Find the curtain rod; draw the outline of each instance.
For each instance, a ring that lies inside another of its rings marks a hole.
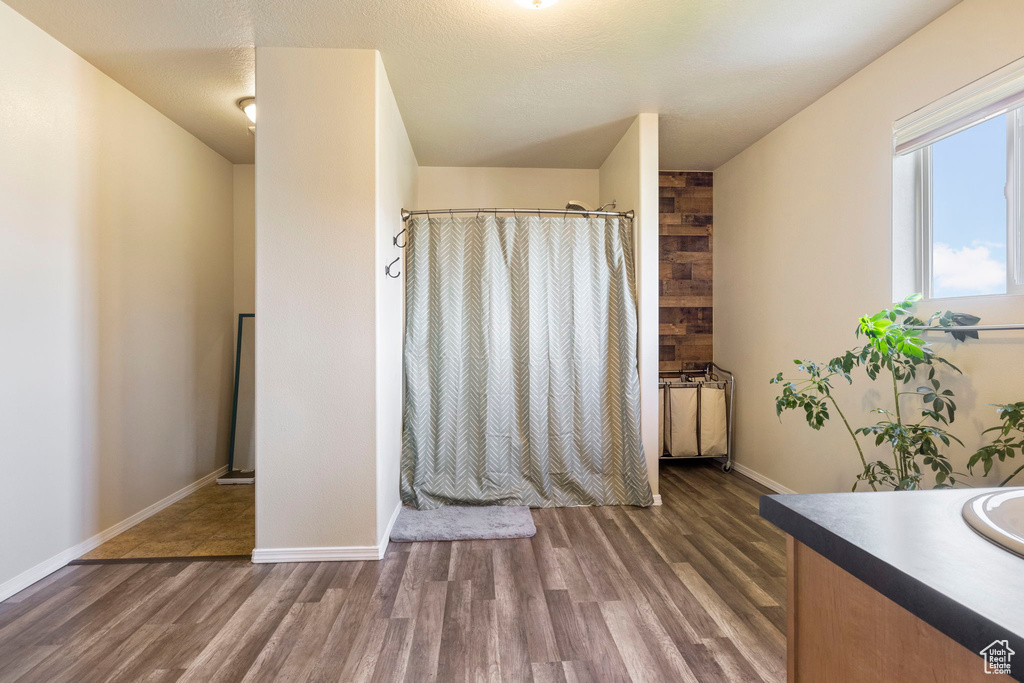
[[[406,221],[410,216],[419,215],[464,213],[485,214],[492,214],[505,213],[530,215],[537,214],[577,215],[592,216],[608,216],[623,217],[633,220],[635,211],[620,212],[572,210],[564,209],[516,208],[466,208],[464,209],[446,209],[420,210],[410,211],[402,208],[401,214],[402,220]]]

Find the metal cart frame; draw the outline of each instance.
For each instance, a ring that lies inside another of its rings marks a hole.
[[[719,460],[723,471],[728,472],[732,469],[733,451],[733,421],[736,381],[733,373],[712,362],[702,371],[672,371],[659,373],[659,388],[667,388],[672,384],[666,378],[677,378],[685,383],[698,383],[706,381],[726,383],[727,387],[728,397],[726,417],[727,426],[726,443],[726,454],[722,456],[714,455],[672,456],[664,453],[664,443],[661,444],[662,452],[658,460],[674,461],[711,458]],[[721,379],[717,373],[728,375],[727,379]]]

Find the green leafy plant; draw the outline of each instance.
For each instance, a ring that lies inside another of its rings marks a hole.
[[[1017,453],[1024,453],[1024,401],[1011,404],[997,405],[997,414],[1002,422],[1000,426],[989,428],[984,433],[997,433],[992,443],[982,448],[968,460],[968,469],[973,475],[973,468],[981,463],[983,467],[983,475],[988,475],[996,458],[1001,462],[1009,458],[1014,458]],[[1004,486],[1024,469],[1022,464],[998,485]]]
[[[936,487],[953,487],[958,476],[942,449],[953,442],[962,443],[945,428],[955,420],[956,406],[954,392],[943,387],[936,374],[936,368],[942,366],[958,374],[960,370],[936,353],[921,335],[925,329],[942,329],[975,324],[980,320],[975,316],[949,312],[937,313],[925,320],[910,315],[910,310],[921,297],[913,295],[873,315],[860,318],[855,335],[866,340],[863,345],[849,350],[825,363],[797,359],[794,363],[802,376],[788,379],[781,371],[770,382],[782,386],[782,391],[776,398],[777,416],[788,410],[802,410],[809,427],[819,431],[835,411],[853,441],[862,466],[851,490],[864,483],[874,490],[881,488],[907,490],[920,488],[925,467],[934,473]],[[836,383],[845,380],[847,385],[853,382],[852,371],[862,367],[869,379],[891,385],[891,406],[873,410],[880,418],[874,425],[855,428],[851,425],[835,396]],[[892,451],[892,460],[867,461],[861,438],[871,439],[876,446],[887,445]],[[960,341],[977,337],[976,332],[950,330],[951,334]],[[913,397],[913,410],[906,410],[907,397]]]

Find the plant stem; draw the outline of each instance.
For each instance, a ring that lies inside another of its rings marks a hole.
[[[858,440],[847,419],[836,401],[832,395],[828,393],[827,397],[832,403],[841,418],[851,437],[853,439],[865,471],[868,469],[865,456]],[[873,481],[868,480],[869,485],[871,486],[872,490],[877,491],[877,487]]]
[[[903,428],[900,404],[900,395],[895,372],[890,368],[892,378],[895,408],[896,420],[902,436]],[[897,462],[897,471],[899,475],[899,481],[903,481],[906,476],[906,470],[905,453],[901,448],[894,450],[894,457]]]
[[[1000,487],[1004,486],[1014,477],[1024,469],[1024,465],[1022,465],[1019,467],[999,484]]]

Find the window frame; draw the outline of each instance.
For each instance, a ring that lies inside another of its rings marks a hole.
[[[1024,295],[1024,106],[1005,112],[1007,124],[1007,164],[1004,194],[1006,205],[1006,289],[1005,293],[966,295],[951,297],[938,297],[934,296],[933,239],[933,224],[932,149],[933,142],[911,153],[915,163],[914,213],[915,217],[914,258],[916,288],[926,300],[932,300],[969,298],[973,299]],[[972,126],[980,124],[984,120],[975,122]]]
[[[1007,294],[1024,295],[1024,106],[1011,111],[1012,116],[1008,116],[1008,161],[1006,193],[1008,222],[1007,233]]]

